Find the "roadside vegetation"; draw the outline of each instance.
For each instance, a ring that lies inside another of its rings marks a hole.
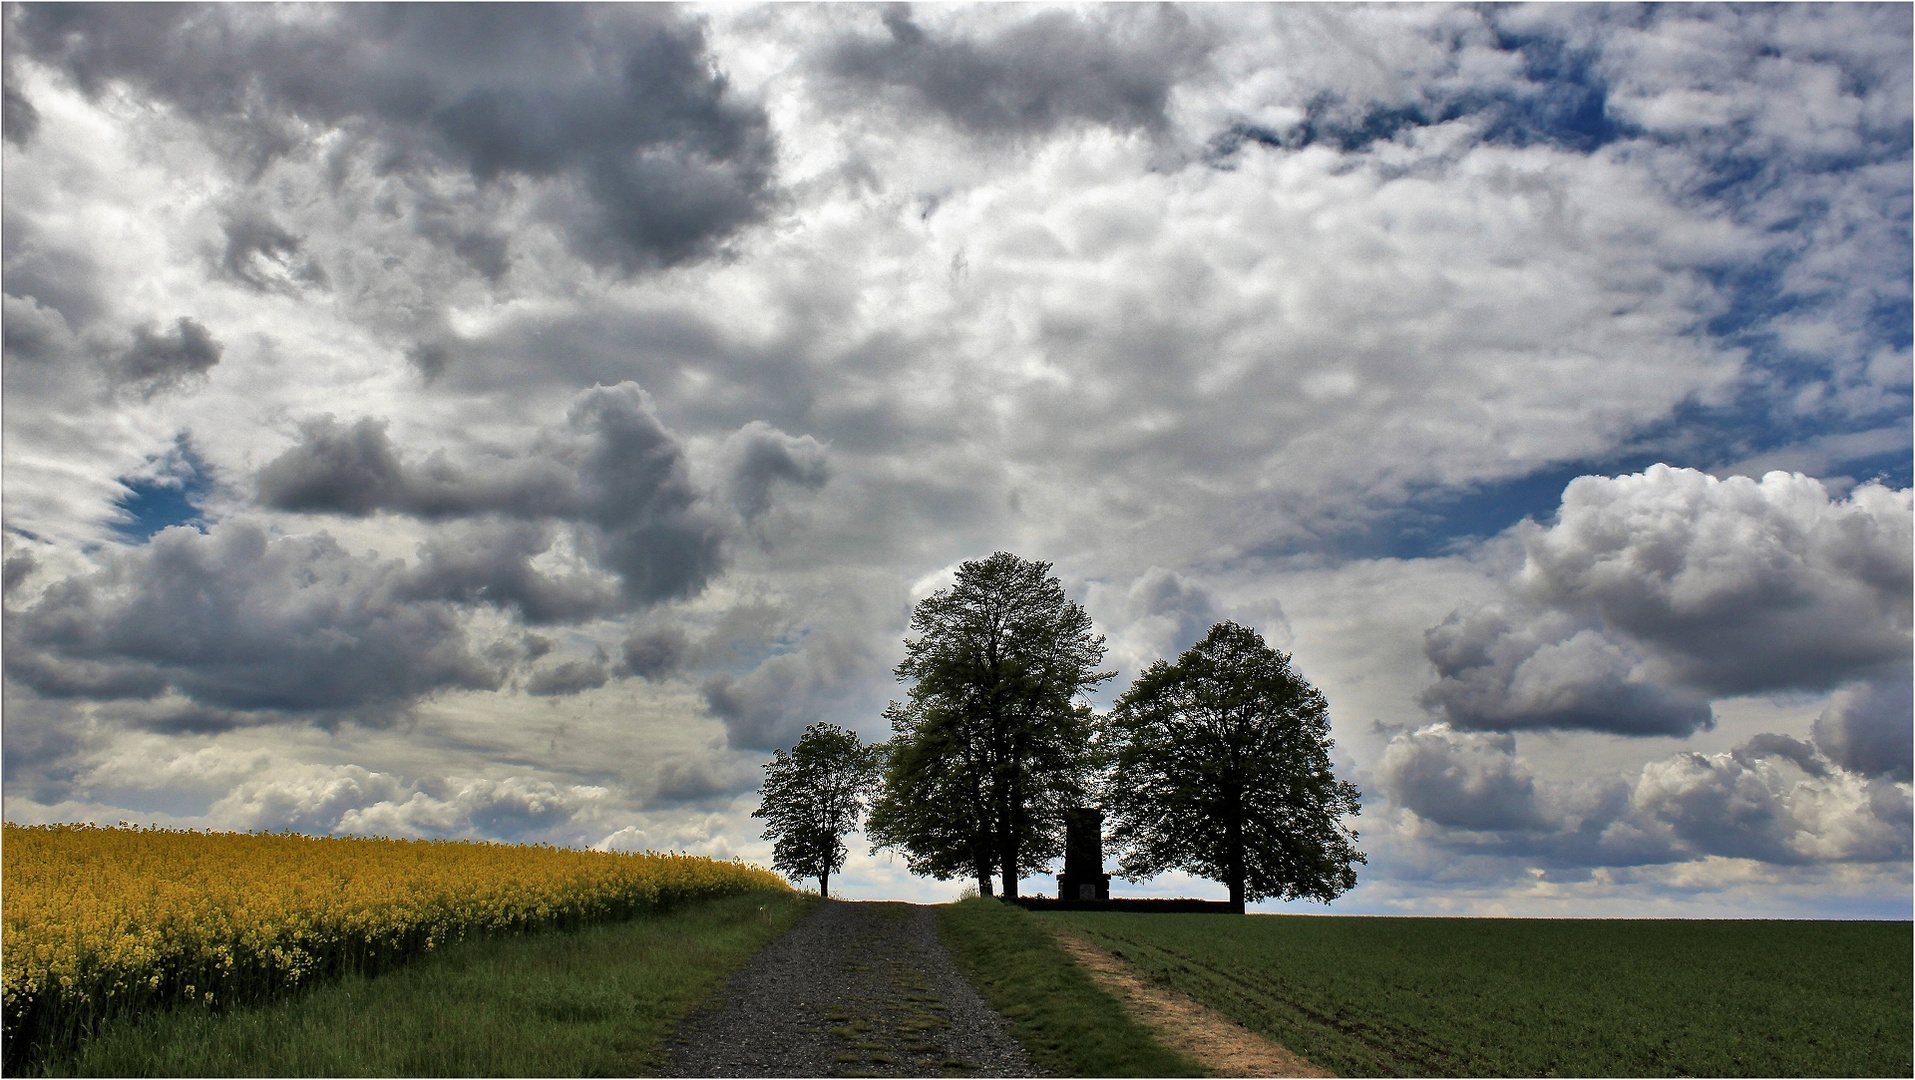
[[[1112,912],[1050,912],[1028,916],[1067,926],[1173,987],[1339,1075],[1520,1076],[1907,1076],[1911,1074],[1911,925],[1907,923],[1657,920],[1540,920],[1143,914]]]
[[[22,827],[4,826],[4,939],[0,943],[0,982],[4,983],[5,1069],[12,1074],[47,1051],[64,1051],[113,1020],[168,1009],[207,1013],[273,999],[340,974],[372,974],[469,939],[612,922],[704,900],[743,894],[789,894],[786,882],[762,868],[689,856],[611,853],[510,845],[56,826]]]
[[[474,1076],[655,1075],[668,1060],[667,1039],[679,1021],[708,997],[726,975],[816,907],[817,897],[787,891],[731,896],[610,924],[456,943],[377,977],[351,974],[313,986],[281,1001],[214,1012],[176,1009],[118,1020],[71,1052],[45,1059],[26,1075],[79,1076]]]
[[[961,971],[990,1006],[1006,1018],[1011,1032],[1038,1068],[1060,1076],[1200,1076],[1208,1074],[1195,1060],[1160,1043],[1149,1029],[1131,1020],[1120,1003],[1095,984],[1029,911],[993,900],[972,899],[936,909],[941,938]]]

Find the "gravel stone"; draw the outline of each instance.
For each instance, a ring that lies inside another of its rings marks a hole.
[[[1040,1076],[1008,1033],[1002,1017],[989,1008],[957,970],[939,940],[931,908],[917,904],[827,901],[811,916],[735,973],[713,1005],[688,1017],[675,1032],[666,1076]]]

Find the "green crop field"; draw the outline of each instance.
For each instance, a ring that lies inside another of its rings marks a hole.
[[[1910,1076],[1911,1068],[1912,924],[1871,922],[1468,919],[1053,912],[1038,915],[1121,953],[1131,963],[1341,1075]]]

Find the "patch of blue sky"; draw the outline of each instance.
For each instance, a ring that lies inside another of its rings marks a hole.
[[[204,521],[201,503],[212,487],[204,465],[188,445],[182,440],[172,453],[158,463],[153,475],[120,478],[126,492],[114,505],[120,516],[113,528],[117,535],[130,542],[142,543],[165,528],[181,525],[202,526]]]
[[[1360,533],[1336,538],[1335,552],[1345,557],[1415,559],[1448,555],[1474,541],[1498,534],[1525,519],[1548,522],[1557,514],[1565,487],[1577,477],[1590,474],[1613,475],[1638,471],[1665,460],[1668,455],[1652,451],[1640,451],[1630,455],[1551,466],[1520,477],[1457,488],[1430,488],[1417,494],[1383,521]]]
[[[1327,537],[1319,545],[1343,557],[1425,558],[1449,554],[1479,539],[1498,534],[1527,518],[1546,523],[1556,516],[1564,488],[1578,476],[1633,474],[1657,463],[1727,474],[1758,475],[1773,468],[1800,472],[1830,482],[1831,494],[1841,498],[1854,483],[1875,481],[1900,490],[1915,485],[1915,423],[1906,393],[1885,400],[1886,415],[1839,417],[1798,414],[1778,406],[1779,389],[1773,385],[1750,383],[1725,404],[1685,403],[1664,421],[1641,430],[1607,455],[1573,461],[1547,463],[1522,476],[1463,486],[1425,488],[1367,529]]]
[[[1448,554],[1478,539],[1496,535],[1527,518],[1546,523],[1554,519],[1567,483],[1583,475],[1612,476],[1638,472],[1654,464],[1718,471],[1748,461],[1773,457],[1775,466],[1834,481],[1832,495],[1845,495],[1849,482],[1879,481],[1900,490],[1915,482],[1909,439],[1883,450],[1882,439],[1857,439],[1854,453],[1844,453],[1842,436],[1883,431],[1782,419],[1765,400],[1751,394],[1728,409],[1690,404],[1608,456],[1545,466],[1523,476],[1464,487],[1430,488],[1415,495],[1386,519],[1361,532],[1336,537],[1330,545],[1344,557],[1426,558]],[[1903,426],[1915,426],[1906,415],[1897,422]]]
[[[142,542],[158,532],[171,526],[201,523],[201,512],[191,499],[200,492],[192,491],[178,479],[169,477],[155,480],[123,480],[127,492],[115,505],[125,515],[114,527],[114,531],[123,538],[135,542]]]
[[[1545,144],[1585,153],[1636,133],[1608,115],[1605,90],[1599,85],[1556,83],[1498,92],[1474,92],[1422,105],[1387,105],[1375,102],[1354,112],[1335,96],[1323,95],[1308,103],[1304,120],[1289,134],[1250,124],[1235,124],[1212,139],[1210,154],[1213,163],[1221,163],[1248,144],[1294,149],[1325,143],[1345,153],[1360,153],[1409,130],[1477,116],[1483,123],[1481,138],[1491,144],[1521,146]]]
[[[1890,386],[1880,397],[1878,408],[1856,407],[1851,396],[1844,415],[1799,411],[1791,402],[1836,375],[1836,359],[1788,348],[1778,328],[1784,321],[1817,318],[1819,309],[1846,297],[1796,294],[1785,285],[1802,250],[1785,242],[1760,261],[1703,269],[1725,305],[1700,329],[1719,343],[1746,351],[1749,376],[1730,402],[1711,406],[1690,403],[1599,459],[1545,464],[1527,475],[1468,487],[1431,489],[1415,495],[1386,520],[1364,531],[1331,536],[1320,543],[1345,556],[1425,557],[1450,551],[1470,539],[1498,533],[1527,517],[1547,521],[1557,512],[1563,487],[1577,476],[1633,472],[1659,462],[1715,471],[1765,457],[1825,479],[1878,480],[1899,488],[1911,485],[1909,441],[1882,437],[1894,426],[1911,426],[1909,393]],[[1593,55],[1550,37],[1501,33],[1498,47],[1523,56],[1524,80],[1500,91],[1475,90],[1419,104],[1351,104],[1327,95],[1309,103],[1303,123],[1286,133],[1239,123],[1211,141],[1209,163],[1226,169],[1232,156],[1252,147],[1289,151],[1318,142],[1358,153],[1409,129],[1471,116],[1478,119],[1487,142],[1518,145],[1544,144],[1584,153],[1623,138],[1665,138],[1621,124],[1607,110],[1607,87],[1592,67]],[[1914,130],[1904,124],[1849,153],[1801,160],[1741,157],[1733,141],[1691,143],[1708,168],[1683,195],[1737,215],[1771,200],[1804,176],[1910,158]],[[1867,350],[1907,350],[1915,336],[1915,314],[1906,284],[1915,268],[1906,200],[1892,219],[1902,235],[1895,264],[1857,265],[1853,287],[1883,297],[1861,310],[1821,316],[1846,320],[1843,329]],[[1778,238],[1812,233],[1831,207],[1806,197],[1790,217],[1769,223]]]
[[[1499,145],[1551,145],[1583,154],[1641,132],[1612,116],[1607,106],[1607,85],[1592,68],[1593,57],[1555,38],[1499,33],[1498,47],[1523,57],[1524,81],[1499,90],[1474,89],[1417,103],[1349,103],[1333,94],[1320,95],[1307,104],[1305,119],[1291,132],[1283,133],[1248,123],[1231,126],[1211,140],[1209,158],[1213,165],[1227,165],[1228,159],[1249,144],[1294,149],[1325,143],[1347,153],[1363,152],[1410,129],[1475,117],[1481,121],[1483,141]]]

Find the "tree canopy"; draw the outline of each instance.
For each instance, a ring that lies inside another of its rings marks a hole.
[[[1251,628],[1224,621],[1171,664],[1161,660],[1142,673],[1112,709],[1109,720],[1116,751],[1106,801],[1123,876],[1136,881],[1174,868],[1226,883],[1234,904],[1267,898],[1332,900],[1356,885],[1355,865],[1366,861],[1343,817],[1360,813],[1360,792],[1352,783],[1337,780],[1331,767],[1328,710],[1324,697]]]
[[[856,733],[826,722],[809,725],[791,751],[776,750],[773,761],[766,764],[760,806],[751,816],[768,819],[762,836],[773,841],[773,868],[792,877],[817,877],[822,895],[827,897],[829,877],[843,868],[847,852],[842,838],[858,828],[877,776],[882,747],[862,743]]]
[[[921,601],[913,612],[905,659],[895,671],[900,681],[911,683],[906,700],[887,709],[895,734],[869,832],[875,846],[901,850],[912,870],[942,879],[973,874],[982,894],[990,895],[992,875],[1000,876],[1005,897],[1016,897],[1018,877],[1044,868],[1062,849],[1062,811],[1083,801],[1094,767],[1093,713],[1078,695],[1115,673],[1097,671],[1105,649],[1082,608],[1069,600],[1047,564],[1002,552],[961,564],[953,585]]]

